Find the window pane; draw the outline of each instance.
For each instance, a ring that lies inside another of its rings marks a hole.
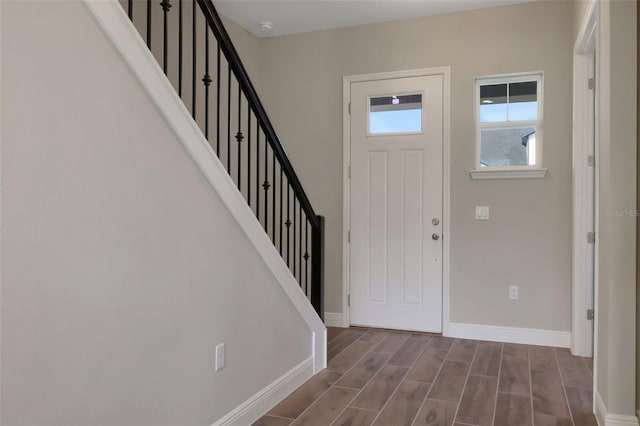
[[[509,103],[509,121],[528,120],[537,120],[537,102],[522,102],[520,103]]]
[[[526,81],[528,82],[510,83],[509,86],[509,103],[523,102],[536,101],[537,97],[537,81]]]
[[[498,128],[497,129],[491,128],[481,129],[481,166],[505,166],[528,165],[535,165],[536,157],[535,127],[530,126],[528,127]]]
[[[528,82],[513,83],[509,84],[509,121],[524,120],[537,120],[537,81],[532,81]]]
[[[418,132],[422,131],[422,94],[414,94],[412,95],[402,95],[370,98],[369,127],[369,134],[375,134],[401,133],[410,132]]]
[[[497,84],[495,85],[482,85],[480,88],[480,122],[490,122],[507,121],[507,84]]]

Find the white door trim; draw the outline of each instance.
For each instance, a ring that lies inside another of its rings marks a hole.
[[[350,151],[350,101],[351,84],[357,82],[438,75],[443,76],[443,177],[442,200],[443,212],[442,223],[443,227],[442,244],[443,253],[442,266],[442,325],[443,335],[448,335],[449,321],[449,265],[450,243],[450,66],[433,68],[366,74],[343,76],[343,223],[342,246],[343,254],[342,315],[342,326],[347,328],[350,324],[348,299],[350,286],[349,278],[350,274],[349,243],[348,235],[350,220],[350,187],[349,183]]]
[[[574,355],[589,357],[593,355],[593,325],[586,317],[587,310],[594,306],[594,295],[590,284],[596,277],[594,273],[594,259],[591,255],[592,244],[587,242],[587,233],[595,230],[594,226],[598,220],[593,214],[595,200],[593,196],[597,193],[594,183],[597,179],[592,180],[598,168],[597,150],[590,144],[594,137],[597,140],[595,129],[594,114],[595,103],[591,102],[591,94],[587,84],[593,69],[597,32],[596,0],[591,0],[575,43],[573,64],[573,213],[572,334],[571,351]],[[587,164],[588,155],[594,155],[595,165],[592,171]],[[595,95],[597,100],[598,83]]]

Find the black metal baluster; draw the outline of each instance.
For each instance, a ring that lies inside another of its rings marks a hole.
[[[297,254],[298,254],[298,277],[300,286],[302,287],[303,280],[302,279],[302,212],[300,203],[298,203],[298,225],[299,229],[298,238],[298,246],[299,250]]]
[[[280,210],[279,231],[279,250],[281,257],[283,252],[282,249],[283,222],[283,169],[281,165],[280,170],[280,192],[279,196],[280,202],[280,207],[279,212]]]
[[[298,198],[294,197],[293,204],[293,268],[292,266],[294,278],[296,277],[296,255],[297,251],[296,236],[296,227],[297,223],[296,214],[297,209],[296,208],[296,203],[297,199]]]
[[[325,243],[324,239],[325,235],[325,218],[317,214],[316,219],[318,223],[312,230],[312,267],[311,302],[319,316],[324,320],[324,257]]]
[[[259,222],[260,208],[260,122],[257,116],[256,119],[256,169],[257,167],[256,174],[256,216]]]
[[[151,0],[147,0],[147,21],[146,36],[147,40],[146,40],[148,48],[150,49],[151,47]]]
[[[247,154],[248,158],[247,177],[247,197],[249,206],[251,207],[251,188],[250,190],[251,182],[251,108],[249,102],[247,104]]]
[[[132,20],[132,8],[133,4],[132,0],[128,0],[128,6],[127,11],[129,19]]]
[[[183,0],[179,0],[179,19],[178,50],[178,93],[181,98],[182,94],[182,90],[183,70],[182,62],[183,58],[183,31],[182,27],[183,23],[182,6]]]
[[[168,58],[167,50],[168,48],[168,17],[167,17],[169,10],[172,6],[169,0],[163,0],[160,4],[163,10],[163,32],[164,30],[163,39],[163,69],[165,74],[167,74]]]
[[[208,26],[204,24],[205,34],[205,75],[203,76],[202,81],[205,87],[205,137],[208,141],[209,139],[209,90],[212,80],[209,74],[209,33]]]
[[[229,62],[228,64],[228,76],[227,80],[228,86],[227,93],[228,97],[227,108],[227,166],[227,171],[231,176],[230,162],[231,164],[231,67]]]
[[[268,235],[268,192],[270,185],[268,178],[268,155],[267,148],[268,144],[267,137],[265,134],[265,162],[264,160],[265,174],[264,172],[265,180],[263,186],[265,195],[264,196],[264,224],[265,230]]]
[[[308,261],[309,257],[308,248],[308,227],[309,229],[308,217],[306,217],[306,212],[305,214],[305,252],[304,256],[305,266],[305,273],[304,286],[305,290],[304,291],[307,296],[308,294],[308,282],[309,274]]]
[[[276,216],[276,163],[275,150],[272,149],[272,180],[274,188],[272,192],[272,241],[275,246],[276,228],[276,224],[275,220]]]
[[[238,154],[237,163],[237,184],[240,191],[242,192],[241,181],[241,161],[242,157],[241,152],[241,148],[242,142],[244,138],[241,128],[242,93],[241,88],[238,82],[238,118],[237,116],[238,124],[238,130],[236,136],[237,144],[238,148],[237,150]]]
[[[216,153],[220,159],[220,107],[221,103],[220,99],[221,77],[220,72],[221,74],[221,52],[220,45],[221,44],[217,43],[217,72],[216,76],[217,90],[216,94],[217,96],[217,108],[216,112],[217,116],[216,123]]]
[[[192,116],[195,121],[196,113],[196,69],[197,65],[196,54],[197,47],[196,40],[196,4],[195,0],[192,3]]]
[[[290,189],[288,184],[287,189],[287,220],[285,221],[285,225],[287,229],[287,246],[286,244],[287,250],[287,257],[286,261],[288,267],[290,264],[290,228],[291,224],[290,215]]]

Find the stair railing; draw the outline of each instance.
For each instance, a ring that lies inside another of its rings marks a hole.
[[[324,217],[316,214],[259,98],[244,66],[211,0],[120,0],[129,17],[158,61],[212,148],[226,169],[320,317],[324,318]]]

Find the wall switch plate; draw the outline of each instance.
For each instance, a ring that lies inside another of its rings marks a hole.
[[[519,288],[516,286],[510,286],[509,289],[509,299],[514,300],[518,300],[519,298]]]
[[[216,346],[215,351],[215,371],[217,371],[225,367],[225,345],[226,344],[222,343]]]
[[[487,206],[476,206],[475,209],[475,219],[478,220],[489,220],[489,207]]]

